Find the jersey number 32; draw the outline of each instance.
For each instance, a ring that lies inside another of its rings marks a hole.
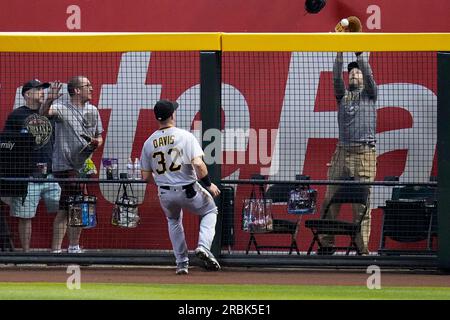
[[[175,148],[172,148],[168,150],[167,154],[161,151],[155,152],[154,152],[152,156],[155,160],[157,157],[158,168],[156,169],[156,173],[159,174],[164,174],[167,170],[167,160],[165,159],[169,158],[172,160],[168,170],[172,172],[178,171],[181,169],[181,165],[177,164],[179,157],[180,159],[181,154],[179,150]]]

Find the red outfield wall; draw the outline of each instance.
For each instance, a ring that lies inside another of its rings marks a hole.
[[[131,1],[121,0],[96,1],[92,0],[49,0],[33,1],[23,0],[9,1],[1,0],[0,5],[0,31],[67,31],[67,20],[77,9],[71,6],[77,6],[81,13],[81,23],[79,31],[90,32],[96,31],[183,32],[217,31],[226,32],[325,32],[332,31],[332,26],[343,17],[353,15],[360,17],[364,22],[379,9],[381,20],[380,29],[372,29],[372,31],[390,32],[448,32],[450,27],[449,17],[450,1],[438,0],[428,2],[416,0],[328,0],[326,6],[319,14],[305,15],[303,0],[249,0],[245,1],[235,0],[135,0]]]
[[[427,6],[423,1],[363,1],[359,0],[347,1],[329,0],[327,6],[317,15],[305,15],[302,1],[217,1],[213,0],[191,1],[86,1],[0,1],[0,31],[53,31],[88,32],[101,31],[186,32],[212,31],[235,32],[330,32],[342,17],[353,15],[360,17],[367,32],[450,32],[450,23],[448,16],[450,1],[442,0]],[[75,74],[87,74],[95,86],[93,103],[100,106],[106,140],[113,109],[103,101],[108,101],[106,86],[117,84],[121,63],[136,61],[124,55],[112,54],[102,59],[100,55],[79,55],[75,56],[49,55],[39,59],[39,64],[32,64],[33,54],[12,58],[2,55],[0,65],[0,99],[1,105],[0,122],[2,126],[16,99],[16,89],[26,80],[37,76],[42,80],[66,79]],[[262,69],[258,67],[268,54],[250,56],[239,61],[239,69],[252,70],[256,80],[240,78],[234,70],[237,65],[231,54],[225,54],[223,82],[243,96],[248,107],[250,128],[282,130],[289,127],[288,117],[283,116],[283,107],[287,100],[286,89],[299,71],[289,71],[290,63],[296,58],[288,54],[280,55],[275,66]],[[161,53],[155,53],[144,62],[143,83],[148,86],[158,85],[161,89],[158,95],[137,107],[135,133],[128,152],[133,158],[139,156],[141,147],[149,132],[155,129],[150,108],[157,98],[183,99],[186,93],[198,86],[198,55],[185,54],[182,62],[186,65],[182,71],[189,76],[178,77],[178,70],[163,71],[169,60],[174,65],[178,59]],[[163,216],[156,202],[155,190],[152,185],[146,192],[146,203],[140,208],[143,215],[142,225],[135,232],[114,229],[109,223],[111,204],[103,199],[101,189],[96,189],[103,210],[99,218],[101,227],[86,232],[82,243],[89,248],[148,248],[153,249],[170,248]],[[427,54],[390,56],[390,65],[395,66],[396,74],[390,73],[385,66],[383,54],[372,54],[371,61],[378,85],[389,92],[395,84],[422,87],[434,102],[436,91],[434,56]],[[298,168],[291,168],[292,172],[308,174],[314,179],[326,179],[326,164],[330,159],[336,141],[334,137],[317,138],[311,134],[304,146],[304,158]],[[407,106],[385,105],[378,108],[378,134],[394,130],[411,128],[416,120]],[[405,171],[408,149],[400,148],[379,154],[377,180],[387,175],[403,175]],[[328,70],[310,75],[318,81],[317,89],[311,105],[314,113],[335,111],[332,95],[329,90],[331,78]],[[40,214],[35,220],[35,226],[40,226],[33,234],[33,246],[49,247],[50,217]],[[222,168],[225,177],[240,169],[236,178],[247,179],[251,173],[258,172],[262,163],[251,165],[226,165]],[[373,215],[371,249],[378,248],[380,219],[379,209]],[[191,247],[195,244],[196,219],[187,216],[185,220]],[[433,154],[422,176],[436,174]],[[410,65],[424,65],[424,61],[432,67],[422,70],[411,70]],[[104,149],[100,149],[93,157],[99,168]],[[261,99],[261,90],[270,86],[270,94]],[[244,240],[249,236],[236,230],[236,237]],[[301,238],[310,239],[310,234],[302,231]],[[100,64],[108,73],[96,72]],[[238,194],[246,194],[249,188],[242,188]],[[426,10],[428,18],[418,18]],[[74,58],[81,63],[69,63]],[[290,171],[282,175],[293,177]],[[239,211],[241,197],[236,202]],[[321,199],[325,189],[320,188]],[[303,248],[307,241],[300,241]],[[239,219],[234,227],[239,228]],[[299,147],[287,146],[292,149]]]

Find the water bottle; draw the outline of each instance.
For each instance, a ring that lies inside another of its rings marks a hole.
[[[138,158],[135,158],[134,167],[134,179],[137,180],[141,180],[142,176],[141,178],[141,171],[140,162]]]
[[[81,205],[81,214],[82,226],[89,226],[89,204],[86,202],[82,202]]]
[[[127,168],[127,175],[128,179],[133,179],[134,177],[134,168],[133,163],[131,157],[128,159]]]

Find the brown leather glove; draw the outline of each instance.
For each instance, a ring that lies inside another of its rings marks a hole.
[[[335,31],[338,32],[362,32],[362,24],[359,18],[355,16],[351,16],[345,19],[347,19],[350,25],[343,27],[340,20],[338,23],[335,27]]]

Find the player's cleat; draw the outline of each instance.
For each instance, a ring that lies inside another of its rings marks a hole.
[[[73,254],[80,254],[85,252],[86,251],[79,246],[73,246],[75,247],[69,246],[68,251],[68,253]]]
[[[214,256],[210,251],[203,247],[198,247],[195,251],[195,255],[205,263],[205,269],[213,271],[217,271],[221,269],[220,265]]]
[[[177,264],[176,270],[176,274],[179,275],[186,275],[188,274],[188,270],[189,264],[187,260],[186,262],[182,262]]]

